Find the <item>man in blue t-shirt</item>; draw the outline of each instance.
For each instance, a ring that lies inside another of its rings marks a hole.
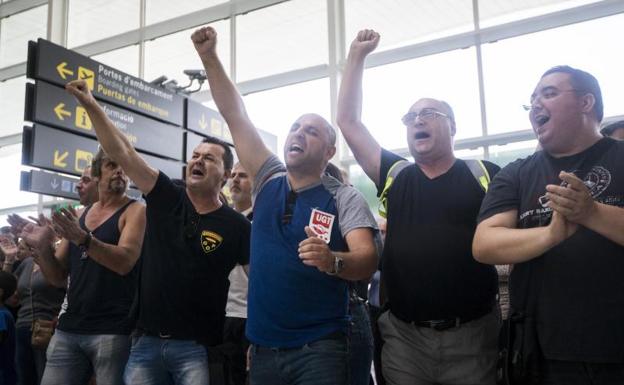
[[[255,384],[346,384],[348,375],[347,324],[347,281],[368,278],[375,271],[377,260],[375,240],[376,224],[362,196],[352,188],[341,184],[331,177],[321,176],[330,158],[335,154],[336,133],[328,122],[316,114],[305,114],[294,122],[287,137],[284,149],[285,166],[264,145],[255,127],[248,117],[241,97],[225,73],[216,53],[216,32],[209,26],[194,31],[191,38],[205,67],[214,100],[229,126],[242,164],[253,179],[254,215],[251,242],[251,261],[246,335],[251,342],[251,382]]]

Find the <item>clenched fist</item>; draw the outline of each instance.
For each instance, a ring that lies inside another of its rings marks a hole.
[[[350,54],[359,54],[357,55],[365,56],[375,50],[378,45],[380,38],[380,34],[371,29],[366,29],[358,32],[356,37],[351,44],[350,50]]]
[[[70,82],[65,85],[65,89],[71,94],[75,97],[82,106],[87,107],[96,104],[96,102],[91,93],[85,80],[75,80]]]
[[[211,27],[208,26],[197,29],[191,36],[191,40],[193,41],[195,48],[199,55],[203,59],[209,55],[216,55],[217,32]]]

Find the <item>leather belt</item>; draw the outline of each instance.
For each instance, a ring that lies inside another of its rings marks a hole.
[[[410,322],[414,325],[418,327],[425,327],[433,329],[438,331],[442,331],[447,330],[453,328],[480,318],[488,314],[493,310],[490,309],[484,312],[478,313],[472,316],[464,317],[457,317],[453,318],[436,320],[416,321]]]

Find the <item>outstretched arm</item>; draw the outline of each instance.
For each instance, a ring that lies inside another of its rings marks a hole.
[[[372,30],[361,30],[351,45],[339,93],[337,111],[337,123],[356,159],[364,171],[375,184],[379,185],[379,177],[381,150],[380,146],[361,121],[362,99],[362,81],[365,57],[377,47],[380,38],[379,34]]]
[[[148,194],[155,185],[158,175],[158,171],[150,166],[141,158],[125,135],[115,127],[104,111],[93,97],[84,80],[76,80],[69,83],[65,86],[66,90],[74,96],[86,110],[93,124],[99,142],[106,153],[110,158],[119,164],[127,175],[144,194]]]
[[[222,114],[230,129],[239,158],[243,166],[253,179],[271,153],[264,144],[257,130],[249,118],[241,96],[232,82],[227,76],[216,52],[217,32],[211,27],[204,27],[197,30],[192,34],[191,38],[205,68],[212,95],[220,113]]]

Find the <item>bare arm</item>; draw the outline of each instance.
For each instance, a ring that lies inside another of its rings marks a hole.
[[[559,211],[570,221],[577,223],[605,237],[624,247],[624,208],[619,207],[596,202],[592,197],[586,185],[577,177],[571,173],[561,172],[560,177],[563,181],[567,182],[567,186],[549,185],[546,187],[550,206]]]
[[[65,288],[68,274],[68,265],[67,261],[69,246],[68,240],[63,239],[60,244],[55,250],[53,246],[54,234],[53,230],[47,225],[41,226],[30,224],[25,226],[20,235],[33,250],[35,260],[39,265],[44,276],[49,283],[53,286],[61,288]]]
[[[120,220],[122,220],[121,234],[118,242],[116,245],[105,243],[93,237],[90,242],[87,252],[88,256],[101,265],[120,275],[126,275],[131,271],[139,257],[142,245],[146,219],[145,218],[145,205],[138,203],[133,203],[127,209]],[[61,234],[71,242],[77,245],[83,244],[87,236],[87,232],[80,228],[76,217],[69,210],[63,209],[58,213],[54,214],[53,219],[56,227]]]
[[[568,221],[558,211],[553,211],[553,217],[549,226],[524,229],[516,229],[517,210],[511,210],[493,216],[481,222],[477,227],[473,242],[473,255],[477,261],[488,264],[514,264],[528,261],[541,255],[573,234],[577,229],[577,225]]]
[[[115,127],[104,111],[93,97],[84,80],[76,80],[66,84],[66,90],[74,96],[86,110],[93,124],[99,142],[108,156],[120,165],[128,176],[134,183],[144,194],[148,194],[153,188],[157,180],[158,175],[158,171],[147,164],[143,158],[141,158],[125,135]]]
[[[238,155],[243,166],[253,179],[271,153],[262,140],[257,130],[249,118],[241,96],[236,88],[225,72],[216,52],[217,32],[211,27],[204,27],[197,30],[192,34],[191,38],[205,68],[212,95],[219,111],[223,116],[229,126]]]
[[[356,159],[370,179],[377,185],[379,184],[380,158],[381,147],[361,121],[362,101],[362,82],[365,57],[377,47],[379,40],[379,34],[371,30],[364,30],[359,32],[357,36],[351,45],[346,64],[339,93],[337,111],[337,123]]]
[[[319,270],[326,273],[334,270],[334,256],[342,258],[344,263],[343,269],[338,276],[343,279],[356,281],[370,278],[377,268],[378,256],[373,237],[373,230],[369,228],[358,228],[351,231],[346,235],[345,239],[349,249],[349,252],[332,252],[324,241],[317,237],[311,229],[306,226],[305,230],[308,236],[308,238],[300,243],[299,248],[299,256],[304,264],[315,267]]]

